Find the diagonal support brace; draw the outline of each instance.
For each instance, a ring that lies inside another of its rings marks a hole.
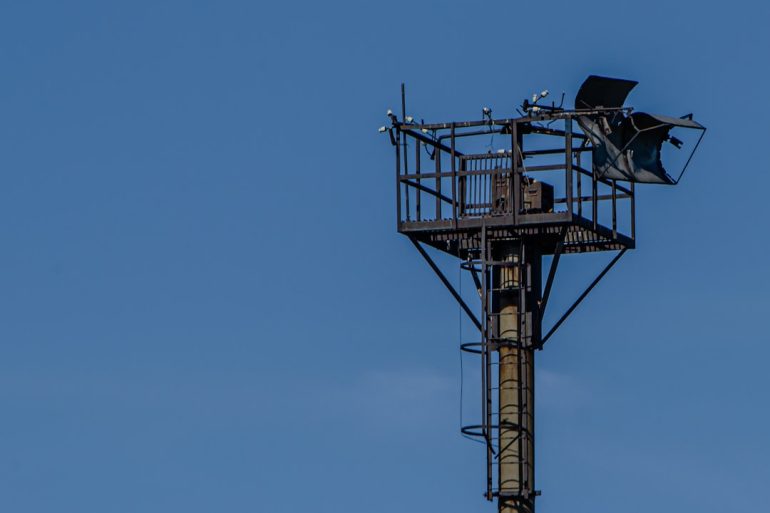
[[[481,323],[470,308],[465,302],[460,295],[448,280],[418,241],[412,237],[409,237],[410,240],[445,286],[462,308],[476,327],[481,331],[484,330]]]
[[[565,226],[560,233],[559,241],[556,247],[549,271],[545,288],[542,299],[540,303],[540,317],[543,317],[550,294],[558,265],[562,254],[568,228]]]
[[[537,349],[541,349],[545,343],[569,316],[579,305],[591,291],[623,255],[628,250],[625,248],[620,251],[604,269],[594,280],[580,296],[555,324],[543,338]]]

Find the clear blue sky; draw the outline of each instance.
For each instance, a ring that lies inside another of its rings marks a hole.
[[[770,470],[768,377],[768,158],[770,10],[765,2],[445,2],[105,2],[28,0],[0,6],[0,511],[18,513],[293,512],[356,513],[495,511],[483,498],[483,450],[459,436],[458,308],[407,241],[395,233],[392,148],[376,129],[399,103],[399,82],[407,82],[411,114],[433,121],[475,118],[487,104],[502,118],[529,94],[543,88],[572,97],[586,75],[594,73],[640,80],[630,99],[639,109],[675,115],[691,112],[710,129],[683,183],[677,188],[647,187],[638,205],[638,249],[626,256],[539,356],[538,411],[540,513],[735,512],[766,508]],[[568,305],[608,255],[564,258],[551,314]],[[466,397],[466,419],[475,408],[475,393]]]

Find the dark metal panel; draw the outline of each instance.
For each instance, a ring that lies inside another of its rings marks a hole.
[[[582,83],[575,100],[575,108],[580,109],[590,109],[598,107],[611,108],[618,108],[622,107],[629,93],[639,83],[636,81],[591,75]]]

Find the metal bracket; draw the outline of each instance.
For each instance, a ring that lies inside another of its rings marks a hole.
[[[562,316],[549,331],[542,340],[536,349],[541,349],[545,343],[569,316],[579,305],[591,291],[623,255],[628,250],[625,248],[620,251],[604,269],[593,281],[571,306]]]
[[[555,250],[549,271],[544,292],[539,306],[540,310],[540,315],[541,319],[544,314],[551,290],[560,258],[562,254],[568,228],[568,226],[564,226],[560,233],[560,238]]]
[[[420,253],[434,272],[460,305],[480,332],[483,328],[481,323],[470,308],[465,302],[460,295],[448,280],[435,263],[425,250],[415,238],[409,237],[410,240]]]

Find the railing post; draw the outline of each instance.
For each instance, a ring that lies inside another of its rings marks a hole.
[[[616,204],[617,198],[616,181],[614,178],[612,181],[611,196],[612,194],[612,224],[613,238],[617,238],[617,211]]]
[[[461,158],[460,163],[460,167],[458,175],[458,201],[457,199],[458,207],[458,217],[463,217],[466,213],[466,199],[469,195],[468,190],[468,178],[465,173],[467,170],[467,161]],[[471,193],[472,191],[472,181],[471,183]]]
[[[403,165],[404,175],[408,175],[408,169],[407,136],[405,132],[401,132],[403,148]],[[401,122],[406,124],[406,111],[405,88],[405,84],[401,83]],[[404,188],[405,198],[404,196],[406,215],[406,220],[410,221],[409,191],[409,187],[407,184]]]
[[[397,131],[396,143],[395,147],[396,159],[396,178],[397,200],[397,228],[400,232],[401,216],[401,205],[402,201],[401,192],[401,157],[400,159],[401,152],[400,148],[401,140],[401,134]]]
[[[578,216],[582,217],[582,205],[583,201],[582,192],[582,174],[578,172],[576,176],[577,180],[577,193],[578,199],[577,212]],[[580,167],[581,165],[581,152],[577,152],[575,156],[577,166]]]
[[[421,154],[420,152],[422,143],[416,139],[415,142],[415,163],[416,183],[420,185],[421,180],[420,176],[421,170]],[[415,207],[416,209],[416,220],[419,221],[421,220],[421,191],[419,187],[418,187],[416,191]]]
[[[598,221],[597,216],[598,218],[597,189],[598,186],[596,170],[593,168],[592,179],[592,216],[593,230],[596,231],[597,229]]]
[[[630,183],[631,201],[631,238],[635,241],[635,184],[632,180]]]
[[[441,166],[442,150],[437,147],[434,150],[435,167],[436,177],[436,184],[435,189],[437,193],[435,201],[435,220],[442,220],[442,203],[440,198],[441,194],[441,184],[442,180],[441,175]]]
[[[573,177],[572,154],[572,118],[568,116],[565,120],[565,134],[566,174],[565,181],[567,205],[569,215],[569,219],[571,222],[573,215]]]
[[[452,184],[452,210],[453,224],[454,228],[457,228],[457,174],[456,168],[455,147],[456,140],[455,135],[455,125],[454,121],[451,125],[451,162]]]
[[[511,171],[512,175],[509,184],[509,200],[511,211],[511,219],[514,226],[517,224],[520,205],[521,187],[521,177],[519,171],[518,157],[521,155],[523,160],[523,150],[520,146],[521,143],[518,132],[518,126],[516,122],[512,120],[511,125],[511,137],[512,141],[511,158]]]

